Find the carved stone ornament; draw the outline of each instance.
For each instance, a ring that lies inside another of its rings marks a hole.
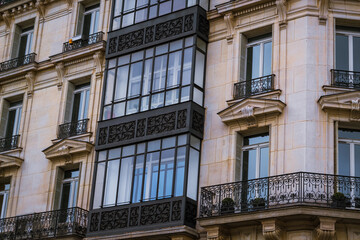
[[[351,100],[351,116],[350,116],[352,120],[360,120],[360,98],[358,98],[354,100]]]
[[[44,153],[49,160],[59,159],[63,159],[66,164],[72,162],[74,158],[72,158],[74,154],[83,153],[87,153],[91,152],[93,145],[87,142],[74,140],[66,139],[64,139],[43,150]]]
[[[93,55],[93,56],[96,69],[96,73],[97,75],[102,74],[102,69],[103,53],[99,51],[97,52]]]
[[[11,16],[9,12],[10,11],[6,11],[2,13],[2,17],[5,23],[7,31],[8,30],[10,30],[11,24]]]
[[[231,239],[230,235],[226,229],[222,227],[212,227],[207,229],[207,240],[229,240]]]
[[[228,43],[232,43],[234,34],[234,16],[232,12],[231,12],[224,14],[224,20],[226,24],[227,30],[227,34],[226,38]]]
[[[281,228],[279,222],[273,219],[271,220],[262,221],[262,232],[265,239],[266,240],[280,240],[281,238]]]
[[[277,12],[277,13],[279,17],[279,24],[282,25],[286,25],[287,21],[287,5],[286,0],[276,0]]]
[[[35,80],[35,74],[32,70],[31,72],[28,72],[25,76],[27,83],[27,89],[28,87],[27,91],[28,97],[32,97],[33,96]]]
[[[44,0],[37,0],[35,4],[35,6],[37,9],[39,13],[40,17],[40,18],[44,18],[45,16],[45,7]]]
[[[329,4],[329,0],[318,0],[319,12],[319,19],[320,23],[325,22],[326,22],[328,14]]]
[[[63,63],[61,62],[59,63],[57,63],[55,68],[57,73],[58,79],[58,85],[57,83],[58,88],[61,88],[63,84],[65,75],[65,68]]]
[[[0,170],[1,168],[12,167],[20,167],[23,161],[23,159],[16,157],[3,154],[0,154]]]
[[[319,240],[333,240],[335,236],[335,226],[336,220],[331,218],[319,217],[320,223],[318,227],[315,230],[316,239]]]

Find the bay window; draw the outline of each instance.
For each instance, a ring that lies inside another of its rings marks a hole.
[[[136,144],[98,152],[97,167],[93,205],[94,209],[103,207],[107,207],[148,201],[181,196],[186,196],[195,200],[197,199],[197,189],[200,153],[200,139],[188,134],[184,134]]]
[[[360,177],[360,130],[344,129],[339,129],[338,132],[338,174],[340,175],[347,176]]]
[[[105,120],[145,111],[192,100],[202,106],[203,104],[203,95],[205,63],[206,43],[199,38],[191,37],[174,41],[113,59],[109,60],[105,90],[104,103],[102,119]]]

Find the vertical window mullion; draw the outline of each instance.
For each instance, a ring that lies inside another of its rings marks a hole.
[[[106,156],[105,166],[104,173],[104,181],[102,191],[102,197],[100,206],[102,209],[104,205],[104,201],[106,186],[107,175],[108,161],[109,163],[108,159],[109,151],[107,151]],[[98,162],[97,164],[99,164]]]
[[[353,35],[348,35],[349,47],[349,71],[353,71],[354,70],[353,61],[354,60],[353,53]]]
[[[125,98],[124,113],[125,117],[127,114],[127,108],[128,98],[130,83],[130,79],[132,67],[132,55],[130,55],[129,67],[127,80],[127,85]]]
[[[169,52],[170,48],[170,44],[168,44],[167,56],[165,70],[165,74],[164,93],[163,105],[164,107],[166,102],[166,98],[168,79],[168,70],[169,66],[170,50]]]
[[[152,95],[153,91],[153,85],[154,77],[155,61],[155,46],[153,49],[153,56],[151,57],[152,59],[152,67],[151,72],[150,89],[148,105],[148,109],[150,110],[151,109],[151,105],[153,94]],[[145,50],[145,54],[146,56],[146,52]],[[147,145],[146,148],[147,150]]]
[[[256,147],[256,159],[255,172],[256,170],[255,174],[255,178],[259,178],[260,174],[260,156],[261,152],[260,149],[261,149],[259,145],[257,146]]]
[[[133,197],[134,181],[135,176],[135,172],[137,161],[137,144],[135,144],[135,149],[133,160],[133,168],[132,172],[133,171],[131,183],[130,195],[130,199],[129,203],[132,203]]]
[[[351,142],[350,145],[350,176],[355,176],[355,146],[354,142]]]
[[[158,175],[156,193],[156,199],[158,199],[159,186],[160,174],[161,165],[162,149],[162,142],[164,141],[160,140],[160,145],[159,158]]]
[[[178,138],[176,135],[175,145],[174,154],[173,171],[173,177],[172,184],[171,197],[174,197],[175,195],[176,176],[177,163],[177,159],[178,143]]]
[[[264,42],[263,42],[259,44],[260,46],[260,51],[259,55],[260,53],[259,60],[259,77],[262,77],[264,72],[263,73],[264,61]]]
[[[144,187],[145,177],[146,168],[147,158],[147,148],[148,144],[146,142],[145,145],[144,157],[143,170],[143,174],[141,188],[142,188],[141,190],[140,201],[141,203],[144,199],[144,191],[145,185]]]

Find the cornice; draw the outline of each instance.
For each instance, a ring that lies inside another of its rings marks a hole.
[[[0,154],[0,170],[1,168],[12,167],[20,167],[23,161],[23,159],[14,156],[10,156],[5,154]]]

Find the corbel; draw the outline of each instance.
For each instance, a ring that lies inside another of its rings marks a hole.
[[[351,110],[350,119],[354,121],[359,121],[360,119],[360,98],[356,98],[358,99],[351,100]]]
[[[68,8],[69,10],[72,6],[73,0],[66,0]]]
[[[234,16],[232,12],[231,12],[224,14],[224,20],[226,24],[227,30],[227,35],[226,37],[227,41],[229,44],[232,43],[234,34]]]
[[[102,73],[102,67],[103,57],[103,53],[101,51],[97,51],[93,56],[94,61],[96,70],[96,75],[98,75]]]
[[[241,109],[240,110],[242,114],[242,115],[246,121],[248,125],[248,126],[252,127],[251,126],[255,127],[257,124],[256,118],[254,114],[254,107],[249,105]]]
[[[279,23],[282,27],[286,26],[287,22],[287,5],[286,0],[276,0],[277,13],[279,17]]]
[[[230,235],[228,229],[227,229],[223,227],[218,226],[214,226],[206,229],[207,231],[207,240],[230,240]]]
[[[41,18],[43,19],[45,16],[45,5],[43,0],[37,0],[35,4],[35,6],[37,9],[39,13]]]
[[[333,240],[335,235],[335,227],[336,219],[329,218],[323,217],[319,217],[320,224],[319,225],[315,230],[316,239],[319,240]]]
[[[27,93],[28,97],[32,97],[33,95],[34,89],[35,77],[35,73],[33,71],[29,71],[31,72],[28,72],[25,76],[27,83]]]
[[[282,226],[281,228],[282,223],[274,219],[269,219],[271,220],[266,220],[262,221],[262,232],[265,239],[266,240],[280,240],[281,238]]]
[[[65,161],[65,164],[71,164],[73,161],[72,154],[71,156],[70,151],[71,147],[66,145],[65,145],[61,147],[60,147],[57,151],[60,156],[64,157]]]
[[[319,22],[321,23],[325,23],[327,19],[329,6],[329,0],[318,0],[319,12]]]
[[[65,68],[63,63],[61,62],[59,63],[57,63],[55,67],[57,73],[58,79],[58,83],[57,85],[60,90],[62,86],[64,81],[65,73]]]
[[[10,30],[11,22],[11,13],[10,15],[9,11],[5,11],[2,15],[2,17],[5,23],[7,31],[8,30]]]

